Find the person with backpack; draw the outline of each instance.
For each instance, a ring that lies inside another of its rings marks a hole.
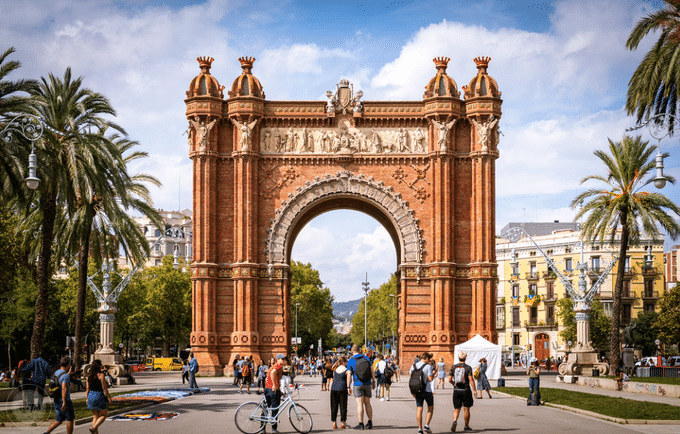
[[[453,416],[453,422],[450,430],[455,433],[457,426],[457,420],[459,416],[461,407],[464,407],[464,420],[465,424],[464,431],[472,431],[469,425],[470,419],[470,409],[473,405],[473,391],[476,396],[476,390],[474,381],[472,368],[465,363],[467,352],[461,351],[458,355],[459,362],[451,367],[448,378],[448,382],[454,386],[453,397],[453,403],[454,407]]]
[[[390,400],[390,390],[391,380],[394,372],[388,363],[384,360],[384,356],[380,353],[378,356],[378,362],[376,365],[376,376],[378,377],[379,397],[381,402]]]
[[[333,377],[330,383],[330,388],[331,420],[333,423],[333,429],[338,429],[337,418],[338,409],[340,412],[341,424],[340,429],[346,429],[347,410],[348,394],[351,393],[351,387],[347,387],[351,384],[351,378],[346,368],[347,360],[345,356],[341,356],[336,363],[337,367],[333,372]]]
[[[434,378],[434,374],[430,361],[432,354],[424,352],[419,361],[413,364],[410,370],[409,388],[416,401],[416,419],[418,426],[418,433],[420,434],[432,432],[429,426],[433,415],[434,407],[434,396],[432,390],[432,382]],[[425,424],[424,426],[422,420],[423,406],[426,402],[428,407]]]
[[[60,369],[55,372],[51,380],[56,382],[60,387],[52,397],[55,411],[55,420],[49,427],[45,433],[49,434],[65,421],[67,422],[66,427],[67,434],[73,434],[75,416],[72,402],[70,396],[70,378],[68,373],[70,369],[71,363],[69,356],[64,356],[60,362]]]
[[[372,407],[370,402],[372,391],[376,386],[375,378],[370,359],[366,356],[360,353],[358,345],[354,344],[351,349],[353,355],[349,360],[347,366],[348,372],[352,373],[353,392],[356,398],[359,423],[354,429],[373,429],[372,418]],[[364,409],[367,417],[367,422],[364,426]],[[350,384],[348,384],[348,389],[352,392]]]
[[[533,356],[530,360],[530,365],[525,373],[529,376],[529,381],[530,395],[527,401],[527,405],[540,405],[540,399],[541,397],[539,388],[540,384],[540,375],[541,369],[537,359]]]
[[[195,389],[199,388],[196,381],[195,376],[199,369],[199,365],[192,351],[189,356],[189,380],[190,388]]]
[[[242,380],[239,389],[239,393],[241,394],[243,393],[242,388],[243,390],[244,383],[247,387],[247,393],[250,394],[250,389],[252,381],[252,371],[253,369],[249,357],[245,357],[241,366],[241,374]]]

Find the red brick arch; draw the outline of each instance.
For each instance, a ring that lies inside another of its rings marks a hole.
[[[289,274],[290,252],[300,229],[318,214],[335,209],[354,209],[371,215],[388,230],[397,251],[399,355],[407,360],[426,350],[451,361],[454,345],[478,333],[495,342],[496,261],[494,239],[495,161],[498,156],[497,123],[502,111],[499,91],[483,97],[468,89],[462,100],[453,80],[448,78],[446,91],[428,88],[422,101],[363,101],[346,80],[341,81],[326,101],[268,101],[251,71],[254,58],[241,58],[245,73],[234,82],[226,100],[217,81],[209,75],[211,58],[200,58],[202,73],[192,83],[211,83],[209,94],[201,94],[201,86],[193,84],[185,99],[189,121],[189,155],[193,162],[194,210],[194,261],[192,265],[193,329],[191,341],[203,373],[219,374],[228,369],[235,354],[266,358],[289,351],[291,332]],[[446,58],[437,58],[437,77],[445,75]],[[486,74],[487,57],[478,62],[481,76]],[[481,126],[490,126],[484,136]]]

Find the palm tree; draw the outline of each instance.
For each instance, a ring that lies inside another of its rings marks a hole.
[[[608,239],[610,244],[614,245],[616,236],[620,233],[620,247],[618,257],[617,279],[614,290],[612,314],[612,328],[610,340],[611,363],[614,368],[619,367],[619,359],[621,299],[628,245],[638,245],[642,231],[649,236],[659,235],[659,225],[674,240],[680,233],[680,225],[668,214],[667,209],[680,216],[680,208],[661,193],[642,191],[652,180],[643,180],[655,166],[654,158],[650,159],[656,147],[638,137],[625,136],[621,142],[609,141],[609,154],[600,150],[593,152],[606,166],[607,176],[587,176],[580,183],[590,180],[599,180],[607,185],[603,188],[592,188],[578,195],[571,203],[572,207],[580,207],[576,219],[588,215],[582,226],[583,239],[591,241]],[[667,177],[669,182],[674,183],[674,178]]]
[[[15,81],[7,80],[6,77],[21,66],[20,61],[7,61],[8,56],[17,51],[11,47],[0,55],[0,130],[4,129],[8,123],[17,115],[28,112],[30,108],[30,100],[28,93],[36,88],[37,81],[25,79]],[[21,163],[26,164],[28,152],[21,152],[23,147],[17,146],[17,139],[21,145],[27,145],[19,135],[13,135],[9,148],[10,152],[0,152],[0,183],[3,187],[0,191],[0,197],[5,202],[14,196],[23,193]]]
[[[638,22],[626,41],[626,47],[630,50],[637,49],[642,40],[651,32],[660,31],[660,37],[638,66],[629,83],[626,107],[628,114],[636,114],[638,122],[657,114],[669,114],[676,115],[680,93],[680,0],[664,0],[666,4],[665,8],[649,15]],[[669,129],[673,130],[673,122]]]
[[[153,207],[147,183],[160,186],[160,182],[154,177],[144,174],[128,175],[128,165],[131,161],[148,156],[145,152],[127,152],[139,143],[115,134],[106,138],[103,130],[96,140],[100,146],[109,146],[112,158],[106,161],[97,160],[92,168],[96,193],[91,197],[80,196],[72,213],[59,222],[64,226],[59,228],[58,233],[64,234],[65,245],[58,245],[64,249],[63,256],[77,255],[79,266],[79,282],[76,305],[74,357],[77,368],[82,364],[82,342],[85,302],[87,291],[87,273],[90,254],[95,260],[100,266],[103,259],[118,257],[118,246],[122,246],[125,254],[136,262],[142,261],[148,250],[148,242],[135,221],[126,211],[135,210],[147,216],[159,227],[163,227],[163,221],[160,215]]]
[[[115,155],[97,139],[100,131],[110,128],[123,132],[122,128],[103,117],[107,115],[115,116],[115,112],[105,97],[82,86],[82,77],[73,80],[70,68],[66,68],[63,80],[50,73],[47,80],[43,77],[33,93],[35,112],[49,128],[45,129],[42,140],[36,143],[41,164],[40,176],[43,180],[37,190],[28,199],[30,203],[38,203],[36,207],[25,206],[27,220],[39,224],[39,239],[33,245],[37,248],[38,266],[37,274],[38,292],[36,303],[36,314],[31,342],[31,358],[41,355],[43,343],[47,311],[48,285],[54,266],[61,258],[52,259],[55,226],[58,210],[76,209],[78,197],[94,197],[97,186],[97,164],[102,165],[109,163],[116,168]],[[31,214],[35,220],[28,219]],[[29,235],[28,241],[34,241]]]

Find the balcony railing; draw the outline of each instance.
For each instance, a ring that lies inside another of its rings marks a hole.
[[[656,267],[643,267],[641,268],[643,276],[644,275],[654,275],[661,274],[657,269]]]
[[[544,271],[542,274],[542,278],[547,280],[548,279],[556,279],[556,274],[551,270],[547,271]]]
[[[525,275],[526,280],[538,280],[539,278],[539,276],[537,272],[526,272]]]
[[[643,293],[643,298],[650,299],[655,299],[659,297],[659,293],[660,292],[656,291],[645,290]]]
[[[633,299],[635,298],[635,294],[629,290],[622,290],[621,294],[621,298],[624,299]]]

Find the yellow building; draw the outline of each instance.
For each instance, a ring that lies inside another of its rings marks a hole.
[[[504,352],[509,353],[513,344],[516,356],[530,349],[532,356],[540,358],[564,356],[568,345],[558,336],[562,328],[556,317],[556,302],[568,294],[558,276],[550,270],[544,257],[529,238],[524,237],[516,242],[510,242],[506,239],[497,239],[496,246],[499,280],[497,292],[497,328],[499,339],[498,344],[502,345]],[[663,237],[655,239],[643,239],[639,246],[630,246],[628,250],[622,297],[621,323],[624,327],[641,312],[655,310],[660,295],[664,289],[663,260]],[[579,280],[577,266],[582,261],[581,234],[578,223],[511,223],[501,230],[502,234],[516,226],[522,227],[551,259],[576,288]],[[592,287],[619,251],[619,245],[583,243],[583,259],[588,265],[588,289]],[[611,315],[613,303],[613,290],[616,278],[617,263],[607,275],[596,296],[602,303],[606,314]],[[645,263],[647,256],[651,253],[652,262]]]

